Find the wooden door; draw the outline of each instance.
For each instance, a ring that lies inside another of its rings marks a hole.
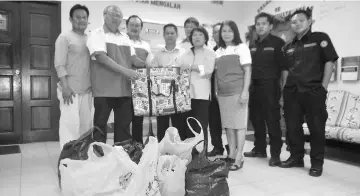
[[[18,143],[21,142],[21,93],[21,81],[20,50],[20,4],[15,2],[0,2],[0,144]]]
[[[61,23],[59,10],[60,3],[48,3],[42,2],[38,3],[22,2],[21,7],[22,22],[21,29],[22,51],[21,55],[22,73],[22,109],[23,119],[22,123],[23,131],[23,142],[54,141],[58,140],[59,121],[60,111],[56,91],[58,78],[54,66],[54,46],[56,39],[60,32],[60,27]]]

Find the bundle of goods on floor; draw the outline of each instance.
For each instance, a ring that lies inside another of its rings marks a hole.
[[[121,143],[117,143],[113,146],[99,142],[104,140],[104,133],[96,127],[92,129],[77,140],[70,142],[64,146],[59,159],[59,182],[64,196],[182,196],[230,196],[227,180],[229,171],[229,164],[219,159],[209,160],[206,155],[208,143],[208,136],[202,129],[200,133],[195,132],[189,125],[189,120],[194,120],[200,124],[197,120],[188,118],[187,121],[188,125],[195,135],[195,137],[181,141],[178,130],[173,127],[169,127],[163,139],[158,143],[156,137],[149,136],[143,148],[142,144],[132,141],[125,141]],[[196,147],[201,150],[199,152]]]

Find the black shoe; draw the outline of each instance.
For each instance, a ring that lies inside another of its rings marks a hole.
[[[280,158],[275,158],[271,157],[271,159],[269,161],[269,166],[271,167],[280,166],[281,164]]]
[[[256,152],[255,149],[251,149],[253,150],[249,152],[245,152],[244,155],[246,157],[254,157],[263,158],[267,158],[267,153]]]
[[[217,148],[213,148],[213,150],[207,154],[209,156],[207,157],[212,157],[220,155],[223,155],[224,150],[222,147],[221,149]]]
[[[304,167],[304,163],[303,159],[294,159],[290,157],[291,158],[289,158],[285,161],[281,162],[281,165],[278,167],[285,168],[300,167]]]
[[[225,148],[227,152],[227,155],[229,155],[229,145],[227,145],[229,144],[225,145]]]
[[[321,168],[314,168],[310,167],[312,168],[309,170],[309,175],[315,177],[320,177],[322,175],[323,169]]]

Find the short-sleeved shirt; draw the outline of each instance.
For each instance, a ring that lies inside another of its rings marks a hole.
[[[254,42],[255,43],[250,45],[250,49],[252,57],[252,79],[278,79],[280,76],[281,69],[283,61],[283,55],[282,48],[285,43],[282,39],[271,34],[270,34],[262,40],[259,39]]]
[[[191,48],[192,46],[192,44],[188,41],[186,40],[188,39],[183,39],[185,40],[181,40],[183,41],[179,43],[178,44],[179,47],[184,49],[184,51],[185,51]]]
[[[149,43],[143,40],[137,40],[135,41],[131,39],[131,42],[137,56],[139,58],[144,61],[149,62],[152,60],[152,55]]]
[[[324,74],[324,67],[327,62],[335,62],[339,58],[331,41],[328,35],[324,33],[320,32],[314,32],[308,31],[299,41],[296,37],[284,46],[284,49],[283,49],[286,60],[286,68],[289,72],[286,84],[284,90],[291,91],[295,91],[304,92],[311,91],[317,88],[322,87],[322,82]]]
[[[101,28],[99,28],[92,31],[88,40],[87,45],[89,49],[91,57],[91,80],[93,95],[95,97],[131,97],[131,82],[128,78],[121,74],[113,71],[106,67],[106,65],[101,64],[95,59],[95,55],[99,54],[104,53],[119,65],[129,69],[132,68],[132,63],[131,56],[136,55],[134,49],[128,36],[124,33],[118,32],[113,34],[105,25]]]
[[[215,61],[215,52],[211,49],[210,49],[206,46],[203,47],[203,52],[198,53],[197,52],[195,56],[193,52],[190,48],[182,55],[180,59],[180,63],[182,68],[187,68],[192,64],[199,65],[203,65],[204,67],[204,76],[201,76],[199,72],[193,71],[191,72],[190,77],[190,90],[191,98],[195,99],[208,100],[210,99],[211,89],[211,83],[210,78],[206,76],[209,75],[213,73]]]
[[[244,82],[244,71],[242,66],[247,64],[251,64],[252,62],[251,56],[249,48],[246,44],[242,43],[236,46],[229,46],[225,48],[219,48],[216,52],[216,59],[215,63],[216,65],[216,69],[217,91],[219,96],[229,96],[237,94],[240,94],[243,88]]]
[[[89,62],[90,58],[89,55],[89,51],[86,45],[87,39],[87,35],[82,35],[78,34],[73,31],[70,31],[60,34],[55,43],[55,49],[54,64],[59,78],[67,76],[68,85],[73,92],[77,94],[82,94],[91,91],[90,73]]]
[[[168,67],[172,66],[179,67],[180,65],[179,60],[181,56],[185,51],[184,49],[179,47],[180,46],[176,46],[172,51],[167,50],[165,47],[158,51],[154,56],[153,62],[157,65],[154,66],[159,67]]]

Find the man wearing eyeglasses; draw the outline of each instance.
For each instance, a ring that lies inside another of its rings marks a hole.
[[[96,29],[92,31],[88,40],[87,45],[89,49],[91,58],[91,81],[94,100],[94,125],[106,132],[106,127],[109,116],[112,110],[114,111],[114,143],[130,139],[129,127],[132,119],[131,90],[131,81],[141,77],[138,73],[132,69],[132,66],[141,67],[146,66],[146,63],[138,58],[129,38],[126,34],[120,32],[119,29],[123,15],[119,7],[111,5],[105,8],[103,13],[104,19],[104,23],[103,27]]]

